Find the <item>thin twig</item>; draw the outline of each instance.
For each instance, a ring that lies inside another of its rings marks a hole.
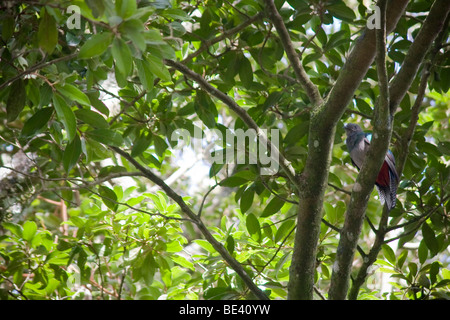
[[[204,196],[199,209],[197,215],[200,219],[201,215],[203,208],[205,202],[208,195],[218,186],[220,185],[216,183],[216,184],[211,187]]]
[[[255,296],[262,300],[267,300],[269,299],[265,293],[254,283],[252,279],[237,260],[231,256],[227,249],[215,238],[197,215],[193,212],[180,195],[176,192],[161,179],[152,172],[137,161],[126,152],[119,148],[110,145],[110,149],[124,157],[141,172],[143,173],[145,177],[157,185],[166,193],[168,197],[175,201],[179,206],[184,214],[188,216],[191,221],[197,226],[205,238],[222,257],[226,262],[241,278]]]
[[[164,59],[165,64],[170,66],[181,72],[183,74],[196,81],[206,92],[220,100],[226,104],[228,108],[235,112],[248,127],[255,130],[258,137],[263,145],[267,145],[269,150],[274,151],[271,155],[272,160],[276,161],[285,172],[289,179],[298,190],[299,187],[295,172],[289,161],[280,153],[277,147],[273,145],[266,135],[261,130],[252,117],[229,96],[211,85],[200,75],[196,73],[182,64],[168,59]]]
[[[222,35],[210,40],[202,40],[202,46],[196,51],[187,56],[181,63],[187,63],[189,62],[211,46],[225,39],[230,37],[239,32],[251,24],[263,17],[263,13],[260,12],[250,18],[239,25],[231,29],[224,31]]]
[[[7,80],[3,83],[0,86],[0,90],[7,86],[11,83],[35,71],[39,69],[45,68],[47,66],[71,59],[77,57],[78,53],[78,52],[69,55],[63,56],[59,58],[46,62],[38,63],[27,69],[15,76]]]
[[[273,0],[265,0],[267,14],[274,25],[279,35],[280,39],[282,43],[287,56],[294,70],[297,79],[305,90],[307,95],[311,101],[313,105],[317,107],[322,105],[323,101],[320,93],[317,87],[309,78],[301,63],[298,55],[290,38],[289,33],[283,21],[283,20],[276,7]]]

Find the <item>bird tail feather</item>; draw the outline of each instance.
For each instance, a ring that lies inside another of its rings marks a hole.
[[[389,172],[390,178],[390,184],[391,185],[387,186],[376,185],[380,197],[380,201],[382,205],[386,205],[388,209],[389,210],[391,210],[395,207],[396,203],[397,180],[397,179],[393,173]]]

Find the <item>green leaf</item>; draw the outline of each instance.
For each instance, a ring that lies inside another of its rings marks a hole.
[[[139,51],[144,52],[146,48],[146,39],[144,35],[145,30],[142,21],[135,19],[127,20],[120,24],[119,29],[120,31],[126,38],[131,40],[134,47],[138,49]]]
[[[163,198],[158,195],[149,193],[145,193],[144,195],[152,199],[152,201],[159,212],[162,213],[166,212],[167,208],[167,204],[165,202],[164,198]]]
[[[182,250],[184,248],[181,245],[178,240],[174,240],[169,242],[168,241],[167,246],[165,252],[178,252]]]
[[[153,135],[152,138],[154,143],[155,149],[156,152],[159,157],[161,157],[163,156],[165,151],[168,147],[168,146],[164,139],[157,135]]]
[[[284,138],[284,143],[291,145],[295,144],[300,141],[300,139],[306,135],[309,127],[307,123],[302,122],[296,125],[290,129]]]
[[[91,9],[93,17],[96,18],[102,16],[105,10],[105,5],[103,1],[101,0],[87,0],[85,1],[87,5],[90,9]]]
[[[251,213],[247,215],[246,222],[246,226],[247,230],[252,238],[256,241],[259,241],[261,238],[261,231],[260,224],[258,220],[254,214]]]
[[[229,253],[232,254],[233,254],[235,247],[235,241],[232,235],[229,235],[226,240],[225,246]]]
[[[236,176],[231,176],[221,181],[220,184],[221,186],[226,187],[232,188],[237,187],[246,183],[248,183],[248,180],[242,177]]]
[[[50,278],[46,287],[45,286],[45,290],[47,294],[48,295],[49,295],[54,292],[60,283],[61,282],[53,278]]]
[[[7,119],[8,122],[14,121],[19,115],[23,109],[25,105],[26,99],[26,94],[24,81],[22,79],[18,79],[12,83],[6,103],[6,107]]]
[[[10,231],[11,233],[20,238],[22,238],[23,228],[22,226],[15,223],[7,222],[3,222],[2,225],[2,227]]]
[[[416,263],[412,262],[411,261],[408,265],[408,268],[410,272],[410,275],[413,279],[416,276],[418,268]]]
[[[148,55],[147,58],[148,65],[152,73],[157,77],[164,81],[171,81],[171,76],[167,68],[163,63],[162,59],[161,59],[154,55]]]
[[[365,100],[357,98],[356,100],[357,108],[362,112],[366,114],[372,114],[372,109],[371,107]]]
[[[55,108],[57,115],[58,119],[62,122],[65,128],[69,142],[73,140],[76,134],[76,119],[74,114],[71,108],[67,104],[65,100],[59,94],[53,94],[53,104]]]
[[[131,73],[133,61],[132,56],[130,49],[124,40],[118,38],[114,38],[112,46],[112,55],[116,64],[116,67],[121,74],[126,77]]]
[[[29,242],[31,242],[31,241],[35,235],[37,230],[37,226],[35,222],[33,221],[26,221],[23,225],[23,234],[22,232],[23,239],[24,239]]]
[[[273,231],[271,225],[266,222],[264,222],[262,228],[263,231],[265,236],[269,239],[273,240]]]
[[[402,268],[405,261],[408,255],[408,251],[406,250],[404,250],[399,256],[397,260],[397,267],[401,269]]]
[[[280,211],[280,210],[283,206],[285,203],[285,201],[277,197],[273,197],[272,199],[267,206],[266,206],[261,215],[261,217],[267,217],[272,215]]]
[[[283,223],[278,229],[275,235],[274,241],[277,243],[285,238],[292,230],[294,226],[295,222],[292,220],[288,220],[284,222]]]
[[[234,298],[239,295],[238,294],[238,293],[229,287],[213,287],[206,289],[203,295],[204,299],[207,300],[229,300]]]
[[[437,147],[439,150],[441,152],[446,155],[450,155],[450,142],[446,141],[442,141],[438,143]]]
[[[250,62],[246,57],[242,56],[240,60],[239,76],[245,88],[249,89],[251,86],[253,82],[253,72],[252,67]]]
[[[4,17],[1,25],[2,33],[1,35],[3,39],[5,42],[11,38],[14,33],[15,29],[15,20],[13,16],[11,15],[6,15],[8,16]]]
[[[109,110],[107,106],[94,94],[91,93],[90,95],[89,93],[87,94],[91,103],[92,107],[94,107],[96,110],[105,115],[108,117],[109,115]]]
[[[142,134],[133,144],[132,150],[131,151],[131,155],[132,157],[136,157],[143,153],[146,149],[147,150],[151,143],[152,139],[152,135],[150,134]]]
[[[107,121],[98,113],[90,110],[84,109],[80,109],[75,111],[75,113],[76,117],[87,124],[91,125],[93,128],[97,128],[97,129],[101,128],[105,129],[109,127],[109,125]]]
[[[78,58],[83,59],[87,59],[95,57],[100,55],[104,53],[111,43],[113,38],[111,33],[106,32],[98,34],[92,35],[84,44],[80,49],[78,56]]]
[[[341,20],[343,20],[349,22],[353,22],[356,20],[356,16],[353,10],[346,6],[344,2],[338,2],[331,5],[326,6],[327,10],[335,17],[336,17]]]
[[[22,129],[21,134],[24,137],[30,137],[37,133],[47,124],[51,117],[53,113],[53,108],[43,108],[35,113],[35,114],[26,121]]]
[[[113,211],[116,211],[118,207],[117,200],[117,196],[115,192],[111,189],[105,186],[99,186],[99,194],[101,195],[103,203],[110,209]]]
[[[176,20],[180,20],[184,21],[187,20],[192,20],[192,19],[186,12],[181,9],[173,9],[169,8],[169,9],[164,10],[163,15],[166,17]]]
[[[148,91],[149,91],[153,88],[154,78],[149,62],[145,60],[141,60],[137,59],[135,62],[138,73],[139,78],[144,88]]]
[[[196,112],[198,116],[208,128],[214,128],[216,125],[216,118],[218,114],[217,109],[213,101],[204,93],[201,91],[197,93],[194,106]]]
[[[430,251],[431,257],[432,257],[438,253],[439,249],[439,245],[434,232],[431,228],[427,223],[423,223],[422,228],[422,232],[424,239],[425,243]]]
[[[39,27],[38,32],[38,41],[39,45],[46,53],[51,54],[54,50],[57,44],[58,40],[58,31],[55,19],[49,14],[47,12],[45,8],[40,12],[44,11],[40,19]]]
[[[244,191],[240,200],[240,208],[242,213],[244,213],[252,206],[255,192],[253,188],[251,186]]]
[[[383,253],[386,259],[393,265],[395,265],[396,259],[395,253],[394,253],[393,249],[389,246],[385,244],[382,247]]]
[[[60,266],[66,265],[69,257],[66,253],[58,251],[52,251],[46,258],[46,263],[55,265]]]
[[[335,224],[337,221],[337,217],[336,208],[331,204],[325,201],[323,205],[327,219],[331,224]]]
[[[195,271],[194,264],[186,259],[185,257],[178,255],[172,255],[171,258],[171,260],[185,268],[187,268],[193,271]]]
[[[432,284],[436,283],[437,279],[437,276],[439,272],[440,268],[440,263],[436,261],[431,264],[430,273],[430,279]]]
[[[137,1],[133,0],[116,0],[115,3],[116,7],[116,11],[119,15],[121,18],[126,19],[133,15],[136,11],[137,7]]]
[[[418,252],[419,262],[423,264],[426,260],[428,256],[428,249],[426,245],[425,240],[422,240],[419,245],[418,250]]]
[[[109,129],[105,129],[101,128],[100,129],[96,129],[91,131],[87,131],[86,134],[91,138],[97,141],[107,145],[115,146],[120,147],[123,143],[123,138],[121,134]]]
[[[215,253],[216,251],[212,245],[207,241],[206,240],[198,239],[199,240],[194,240],[195,244],[196,243],[208,252],[211,253]]]
[[[66,84],[62,86],[58,84],[54,86],[57,90],[57,91],[70,100],[73,100],[81,104],[86,106],[90,106],[90,101],[86,94],[84,93],[79,89],[75,86],[70,84]]]
[[[305,56],[306,57],[302,59],[302,64],[305,66],[312,62],[313,62],[319,59],[322,55],[322,53],[320,52],[315,52]]]
[[[79,138],[77,134],[75,137],[66,147],[63,154],[63,165],[66,172],[70,172],[70,171],[73,167],[77,163],[82,151],[80,138]]]

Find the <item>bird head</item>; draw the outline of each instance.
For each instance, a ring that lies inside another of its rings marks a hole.
[[[347,136],[353,135],[353,134],[357,133],[362,132],[362,130],[359,126],[359,125],[352,123],[348,123],[344,125],[344,128],[346,132]]]

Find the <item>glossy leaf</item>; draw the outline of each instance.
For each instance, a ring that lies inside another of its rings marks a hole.
[[[249,215],[248,213],[246,220],[246,224],[247,230],[254,240],[259,241],[261,237],[261,230],[259,222],[257,218],[251,212]]]
[[[53,104],[58,118],[63,124],[66,131],[69,142],[73,140],[76,134],[76,119],[74,114],[72,110],[61,96],[57,94],[54,94],[53,99]]]
[[[157,77],[164,81],[170,81],[171,79],[170,73],[167,69],[167,67],[163,64],[162,59],[161,59],[154,55],[150,54],[149,56],[148,54],[146,61],[148,62],[148,66],[151,72]]]
[[[114,58],[115,63],[118,71],[125,77],[129,75],[132,69],[133,62],[132,57],[131,51],[126,43],[123,39],[115,38],[112,44],[112,55]]]
[[[104,53],[107,49],[111,43],[113,38],[112,34],[108,32],[103,32],[105,33],[101,33],[93,35],[86,41],[80,49],[78,56],[81,59],[87,59],[95,57],[100,55]]]
[[[79,138],[77,134],[72,141],[66,147],[64,151],[63,158],[63,165],[66,172],[70,172],[70,171],[75,165],[77,163],[82,151],[80,138]]]
[[[252,206],[255,193],[253,189],[254,188],[249,187],[244,191],[240,200],[240,208],[242,213],[244,213],[248,211]]]
[[[251,87],[253,80],[253,72],[252,67],[250,62],[247,58],[243,57],[240,60],[239,76],[245,88],[249,89]]]
[[[261,215],[261,217],[267,217],[279,212],[284,205],[285,203],[285,201],[276,196],[271,199],[271,200],[264,209]]]
[[[439,249],[439,245],[436,238],[434,231],[429,227],[427,223],[422,224],[422,231],[425,243],[430,251],[431,255],[432,256],[433,256],[437,253]]]
[[[21,134],[24,137],[28,137],[32,136],[37,133],[45,127],[53,114],[53,108],[43,108],[35,113],[32,117],[26,121],[22,129]]]
[[[39,45],[46,53],[51,54],[54,50],[57,44],[58,38],[58,31],[54,17],[51,15],[44,8],[43,14],[40,18],[38,37]]]
[[[66,84],[62,86],[61,85],[57,85],[55,86],[58,92],[65,97],[70,100],[72,100],[86,106],[90,106],[90,101],[86,94],[79,89],[75,86],[70,84]]]
[[[90,110],[84,109],[79,109],[75,111],[76,118],[88,124],[94,128],[108,128],[109,126],[108,122],[98,113]]]
[[[149,62],[146,60],[139,60],[139,59],[135,61],[139,77],[144,88],[149,91],[153,88],[154,77]]]
[[[97,129],[86,132],[87,135],[91,138],[99,142],[107,145],[116,146],[121,146],[123,142],[123,138],[121,134],[112,130],[108,129],[104,129],[100,128],[101,129]]]
[[[99,193],[104,204],[110,209],[114,211],[116,211],[118,207],[117,200],[117,196],[115,192],[111,189],[105,186],[100,186],[99,189]]]
[[[35,222],[33,221],[26,221],[23,225],[23,230],[22,235],[23,237],[26,241],[31,242],[36,233],[37,229],[37,226]]]
[[[10,89],[8,98],[6,102],[7,121],[10,122],[15,120],[19,115],[23,109],[25,105],[26,99],[25,84],[22,79],[17,79],[19,80],[14,81]]]

